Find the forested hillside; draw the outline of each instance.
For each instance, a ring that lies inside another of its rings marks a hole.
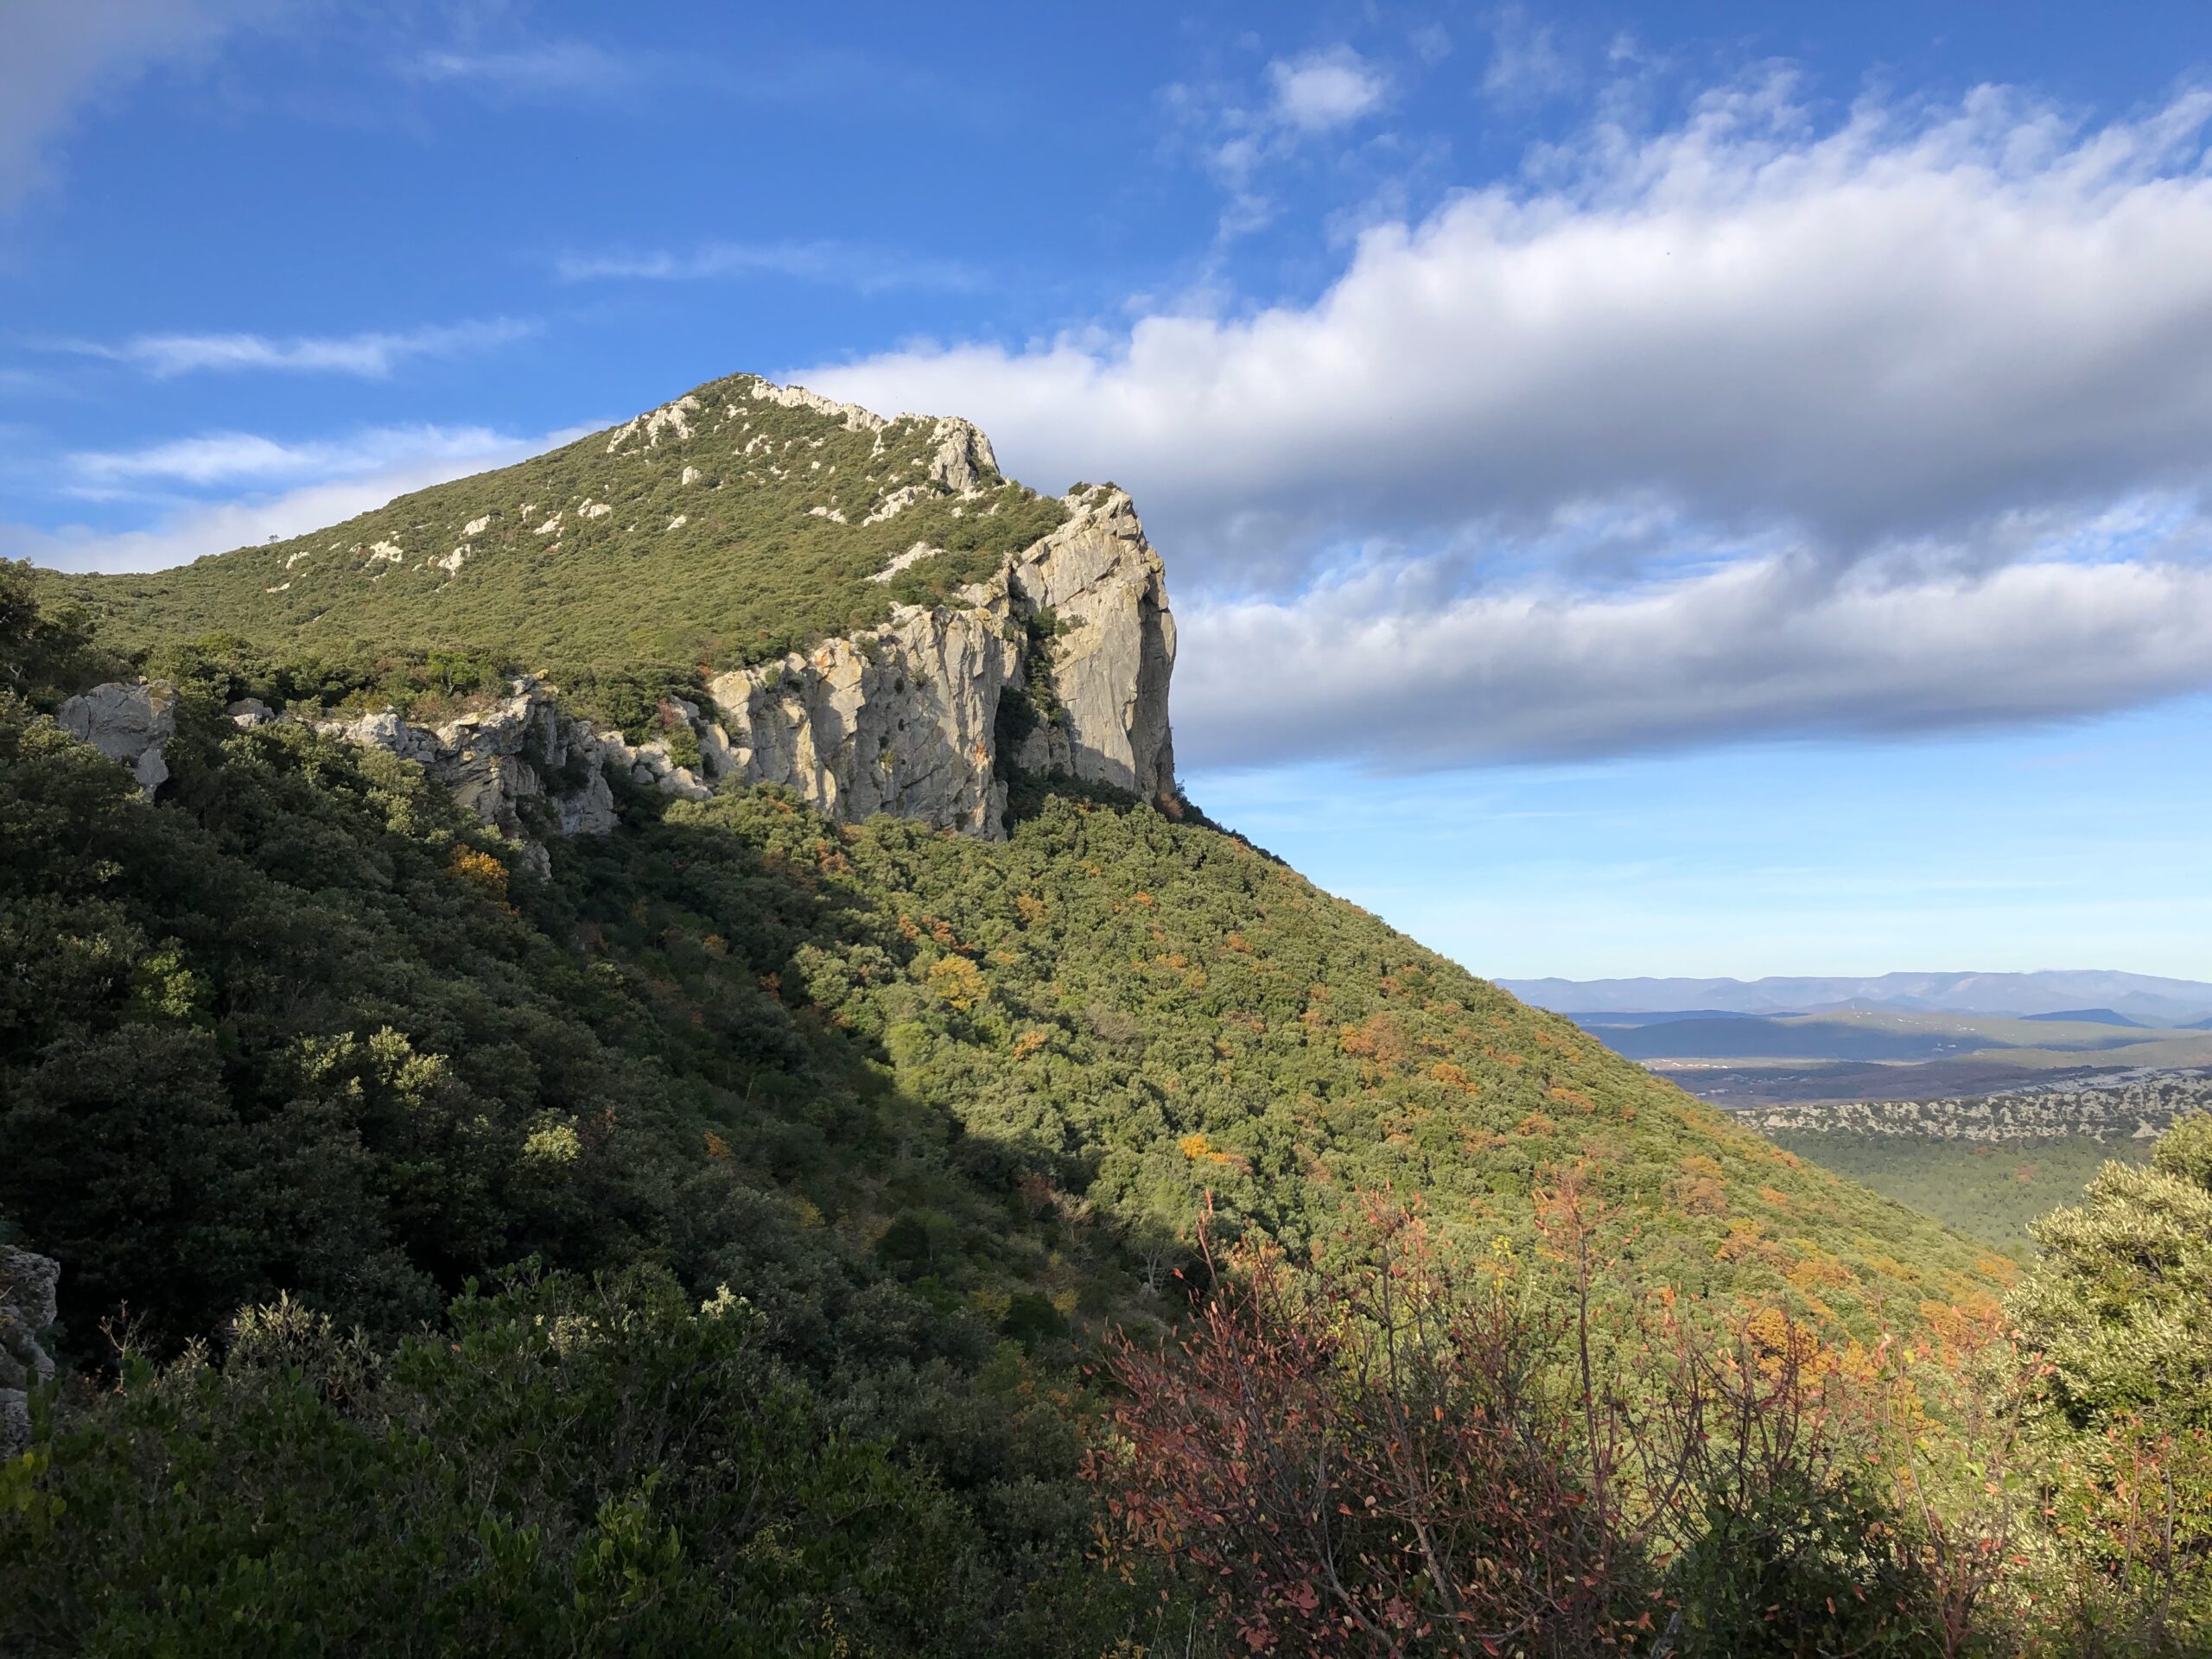
[[[1966,1471],[1987,1466],[1991,1400],[2011,1446],[2049,1401],[2033,1368],[2006,1371],[2000,1299],[2015,1264],[1777,1147],[1329,894],[1170,792],[1140,798],[1043,772],[982,741],[971,760],[1004,787],[1003,840],[827,815],[733,773],[679,793],[607,762],[605,833],[556,834],[543,813],[505,836],[415,761],[314,717],[406,699],[463,711],[504,696],[505,671],[570,652],[571,685],[664,716],[690,655],[782,650],[887,603],[882,547],[796,508],[789,457],[718,522],[702,559],[488,543],[450,568],[380,556],[327,562],[322,588],[283,587],[280,545],[134,586],[66,582],[0,568],[0,1386],[28,1413],[27,1442],[0,1466],[0,1649],[36,1652],[1942,1652],[1948,1597],[1999,1597],[1992,1530]],[[562,468],[778,418],[830,425],[838,467],[887,454],[915,486],[899,513],[938,512],[946,547],[909,569],[1032,543],[1059,511],[975,467],[988,446],[945,423],[871,423],[742,378],[547,459]],[[158,680],[163,771],[130,770],[65,729],[73,692]],[[401,517],[468,542],[515,468],[359,530],[397,545]],[[2082,1315],[2063,1280],[2037,1279],[2032,1317],[2101,1355],[2099,1319],[2125,1324],[2127,1286]],[[2070,1606],[2136,1619],[2145,1555],[2082,1567]],[[59,1321],[28,1330],[11,1262],[60,1263]],[[1135,650],[1084,658],[1106,704],[1165,669]],[[2002,1632],[2037,1627],[2045,1578],[2004,1587]],[[632,474],[647,492],[712,487],[671,452]],[[483,760],[508,786],[567,764],[524,746]],[[2101,1433],[2094,1379],[2068,1398],[2063,1433]],[[824,527],[818,543],[756,525],[745,502]],[[1158,610],[1096,609],[1170,642]],[[2184,1207],[2201,1158],[2149,1197]],[[2183,1466],[2171,1439],[2129,1443],[2162,1469]],[[2094,1479],[2073,1514],[2101,1538]]]
[[[283,723],[239,732],[219,716],[216,691],[191,696],[164,801],[147,810],[104,761],[20,712],[11,728],[12,868],[26,969],[10,1052],[12,1160],[0,1199],[72,1268],[67,1296],[81,1329],[126,1299],[175,1340],[279,1287],[314,1291],[327,1312],[393,1329],[429,1313],[464,1275],[532,1252],[584,1265],[666,1251],[696,1286],[736,1272],[694,1183],[772,1192],[864,1253],[885,1228],[961,1296],[1002,1279],[1059,1304],[1109,1308],[1135,1288],[1122,1266],[1088,1260],[1110,1239],[1153,1254],[1186,1238],[1202,1193],[1294,1246],[1363,1186],[1424,1193],[1448,1228],[1518,1231],[1539,1170],[1589,1158],[1637,1221],[1637,1252],[1670,1283],[1764,1297],[1869,1332],[1875,1314],[1987,1293],[1994,1265],[1920,1217],[1806,1166],[1552,1017],[1529,1010],[1218,830],[1123,799],[1030,786],[1004,847],[887,819],[837,826],[764,791],[687,804],[636,791],[616,834],[557,842],[550,883],[510,870],[505,847],[402,762]],[[1085,1251],[1010,1249],[1001,1206],[1080,1213]],[[144,1129],[92,1138],[122,1169],[101,1176],[73,1100],[114,1102]],[[782,1264],[811,1230],[772,1221],[756,1246]],[[410,1172],[397,1211],[368,1198],[392,1179],[385,1160]],[[988,1213],[963,1213],[983,1178]]]

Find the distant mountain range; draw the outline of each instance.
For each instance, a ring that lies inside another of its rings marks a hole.
[[[2028,973],[1900,972],[1870,977],[1772,976],[1748,982],[1732,978],[1632,978],[1577,981],[1555,978],[1498,981],[1499,986],[1527,1001],[1563,1014],[1694,1011],[1707,1014],[1777,1014],[1870,1010],[1980,1014],[2030,1018],[2063,1015],[2091,1021],[2107,1014],[2122,1016],[2121,1022],[2168,1028],[2195,1024],[2212,1015],[2212,982],[2102,970],[2055,970]]]

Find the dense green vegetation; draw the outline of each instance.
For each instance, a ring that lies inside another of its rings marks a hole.
[[[1441,1249],[1419,1211],[1370,1197],[1313,1262],[1297,1264],[1247,1238],[1179,1341],[1162,1351],[1126,1340],[1114,1352],[1116,1434],[1090,1465],[1118,1493],[1109,1541],[1137,1563],[1172,1562],[1248,1649],[1322,1655],[1508,1652],[1558,1659],[1647,1651],[1692,1656],[2197,1656],[2212,1635],[2212,1116],[2193,1116],[2163,1138],[2150,1170],[2110,1166],[2079,1210],[2057,1211],[2036,1229],[2048,1255],[2002,1309],[1979,1319],[1956,1308],[1872,1346],[1830,1340],[1770,1308],[1712,1319],[1605,1244],[1607,1211],[1580,1166],[1557,1173],[1533,1204],[1541,1252],[1473,1258]]]
[[[153,575],[41,576],[43,598],[85,605],[116,645],[139,652],[219,632],[358,668],[396,652],[486,652],[515,666],[629,669],[644,661],[724,667],[760,662],[887,620],[893,602],[939,602],[1065,520],[1063,505],[993,475],[980,479],[981,497],[965,500],[929,480],[936,423],[908,416],[875,433],[819,411],[753,397],[757,378],[741,374],[704,385],[671,407],[682,417],[650,430],[599,432],[515,466],[413,493],[326,531],[217,556]],[[944,550],[880,582],[868,580],[917,543]],[[915,498],[893,518],[868,525],[868,514],[906,487]]]
[[[447,1642],[605,1568],[612,1601],[582,1594],[547,1639],[653,1643],[667,1618],[823,1618],[823,1651],[871,1618],[879,1650],[1032,1651],[1033,1624],[1141,1637],[1161,1604],[1078,1573],[1095,1509],[1075,1478],[1087,1407],[1069,1338],[1158,1326],[1209,1190],[1230,1224],[1304,1244],[1360,1186],[1422,1190],[1470,1240],[1527,1236],[1533,1182],[1555,1160],[1601,1159],[1654,1273],[1870,1332],[1877,1308],[1986,1294],[1989,1264],[1923,1219],[1817,1173],[1211,827],[1123,798],[1024,785],[1012,841],[997,846],[887,819],[841,828],[767,791],[687,804],[631,795],[617,834],[559,843],[544,880],[410,765],[283,721],[243,731],[221,715],[246,662],[230,644],[177,652],[179,728],[158,803],[37,711],[110,663],[78,624],[16,605],[7,644],[23,691],[0,702],[0,925],[14,964],[0,1014],[0,1215],[64,1265],[61,1356],[127,1385],[42,1404],[48,1440],[11,1474],[0,1596],[43,1650],[214,1641],[242,1608],[269,1609],[263,1643],[356,1641],[343,1620],[380,1607]],[[531,1421],[594,1416],[607,1389],[686,1421],[693,1368],[732,1377],[717,1432],[757,1449],[765,1411],[798,1426],[755,1467],[719,1439],[638,1428],[660,1449],[658,1484],[620,1436],[566,1435],[554,1470]],[[879,1484],[902,1523],[824,1558],[814,1535]],[[364,1492],[422,1491],[420,1529],[347,1529]],[[423,653],[424,696],[465,692],[468,660]],[[316,668],[252,659],[251,685],[315,689]],[[540,1344],[575,1319],[631,1334],[606,1346]],[[688,1313],[727,1288],[748,1311],[727,1326]],[[784,1547],[817,1550],[787,1585],[765,1565]],[[273,1479],[296,1506],[275,1533],[259,1518]],[[760,1535],[729,1522],[741,1491]]]
[[[467,633],[419,635],[408,590],[364,589],[347,639],[242,605],[222,634],[194,633],[232,578],[219,563],[202,594],[39,610],[22,572],[0,569],[0,1234],[61,1261],[60,1382],[35,1395],[30,1450],[0,1468],[0,1649],[40,1654],[544,1651],[1002,1654],[1253,1650],[1313,1611],[1289,1554],[1236,1599],[1243,1555],[1190,1549],[1228,1513],[1189,1484],[1202,1443],[1173,1414],[1216,1400],[1223,1471],[1312,1467],[1293,1430],[1319,1421],[1357,1467],[1396,1477],[1408,1444],[1459,1459],[1472,1570],[1550,1586],[1511,1617],[1563,1656],[1585,1632],[1636,1651],[1665,1623],[1680,1653],[2041,1652],[2046,1601],[2113,1652],[2183,1653],[2204,1628],[2202,1402],[2161,1368],[2199,1363],[2212,1185],[2196,1131],[2170,1136],[2158,1172],[2101,1175],[2014,1307],[2061,1368],[2004,1363],[1999,1300],[2014,1263],[1759,1136],[1312,885],[1187,806],[1017,778],[1010,839],[992,844],[889,818],[841,826],[767,789],[681,804],[616,780],[620,828],[553,845],[544,876],[409,764],[283,721],[241,730],[222,711],[238,696],[315,709],[464,704],[541,648],[603,719],[642,728],[732,635],[693,621],[721,599],[620,610],[470,611]],[[64,695],[140,658],[177,679],[169,778],[155,800],[49,717]],[[1411,1394],[1362,1368],[1402,1335],[1369,1218],[1415,1211],[1440,1260]],[[1376,1622],[1347,1652],[1471,1651],[1414,1626],[1467,1589],[1439,1567],[1370,1557],[1354,1571]],[[952,575],[1058,509],[1003,494],[1001,531],[944,531]],[[1242,1286],[1283,1290],[1268,1375],[1244,1365]],[[1427,1488],[1365,1516],[1361,1535],[1392,1541]],[[2034,1574],[1999,1575],[2033,1497]],[[1648,1446],[1702,1484],[1628,1479]],[[1726,1414],[1751,1462],[1713,1452],[1706,1413]]]
[[[556,1277],[457,1300],[443,1329],[378,1349],[291,1302],[245,1313],[231,1331],[219,1370],[196,1351],[164,1368],[125,1353],[118,1392],[66,1411],[66,1426],[0,1474],[0,1639],[9,1653],[816,1655],[1093,1651],[1156,1621],[1083,1565],[1071,1495],[1033,1477],[1004,1484],[1001,1526],[979,1529],[974,1496],[949,1489],[944,1473],[1025,1457],[1020,1415],[974,1404],[1016,1388],[1020,1367],[1009,1358],[963,1389],[870,1376],[826,1396],[772,1354],[760,1314],[726,1290],[695,1304],[662,1272],[640,1269],[597,1287]],[[882,1438],[879,1427],[908,1413],[928,1421],[937,1455]]]
[[[2023,1326],[2051,1363],[2046,1390],[2053,1408],[2075,1428],[2094,1430],[2126,1419],[2190,1432],[2212,1430],[2212,1114],[2200,1114],[2178,1124],[2156,1142],[2149,1167],[2109,1164],[2091,1185],[2084,1204],[2049,1215],[2033,1230],[2044,1252],[2014,1300]],[[2202,1494],[2207,1523],[2212,1523],[2212,1491]]]
[[[2094,1174],[2109,1160],[2136,1162],[2148,1155],[2140,1143],[2125,1140],[2104,1141],[2088,1135],[2064,1135],[2018,1141],[1990,1142],[1899,1134],[1772,1130],[1774,1143],[1821,1167],[2019,1256],[2031,1251],[2031,1224],[2056,1205],[2077,1201]]]

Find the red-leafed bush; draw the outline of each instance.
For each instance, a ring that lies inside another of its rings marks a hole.
[[[1114,1352],[1115,1435],[1092,1451],[1086,1472],[1105,1490],[1116,1551],[1173,1561],[1209,1597],[1232,1645],[1283,1655],[1875,1655],[1957,1652],[1946,1618],[1986,1592],[1992,1571],[1951,1559],[1979,1536],[1980,1517],[1914,1513],[1885,1459],[1916,1396],[1889,1349],[1833,1348],[1777,1309],[1695,1323],[1663,1294],[1621,1306],[1599,1245],[1616,1223],[1579,1166],[1537,1192],[1536,1232],[1550,1269],[1540,1288],[1508,1254],[1467,1268],[1439,1247],[1419,1212],[1370,1194],[1308,1264],[1260,1246],[1217,1250],[1200,1230],[1212,1287],[1180,1340],[1156,1351],[1124,1339]]]
[[[1580,1402],[1553,1388],[1541,1363],[1557,1332],[1535,1325],[1506,1276],[1463,1284],[1446,1266],[1418,1216],[1371,1199],[1359,1210],[1357,1265],[1304,1273],[1266,1249],[1236,1249],[1214,1265],[1220,1290],[1199,1309],[1191,1334],[1164,1353],[1123,1343],[1116,1355],[1120,1440],[1091,1458],[1126,1545],[1177,1557],[1207,1580],[1227,1623],[1252,1650],[1316,1655],[1427,1651],[1586,1653],[1617,1648],[1629,1629],[1650,1627],[1653,1603],[1603,1497],[1604,1473],[1579,1443],[1573,1419]]]

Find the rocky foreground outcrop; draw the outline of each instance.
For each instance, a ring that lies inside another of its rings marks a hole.
[[[604,833],[617,819],[609,773],[683,798],[702,799],[721,786],[783,785],[828,817],[854,823],[883,811],[989,839],[1002,836],[1010,772],[1056,772],[1163,801],[1175,795],[1168,696],[1176,640],[1161,566],[1125,493],[1097,485],[1069,494],[1065,522],[943,606],[898,605],[882,626],[713,679],[706,705],[676,699],[670,708],[696,742],[696,765],[666,737],[637,744],[562,711],[556,686],[524,676],[500,702],[435,726],[412,724],[393,711],[314,721],[318,730],[413,760],[543,867],[543,833]],[[64,706],[63,723],[131,768],[149,796],[167,775],[160,748],[175,728],[166,685],[102,685]],[[948,423],[938,459],[954,483],[988,458],[987,442],[966,423]],[[281,717],[249,699],[229,710],[241,727]]]
[[[55,1364],[41,1343],[57,1317],[56,1295],[60,1268],[51,1258],[0,1244],[0,1459],[17,1453],[29,1440],[29,1389],[53,1377]]]
[[[149,798],[169,776],[163,749],[175,733],[175,689],[162,682],[142,683],[110,683],[66,701],[58,713],[59,722],[73,734],[129,767]]]

